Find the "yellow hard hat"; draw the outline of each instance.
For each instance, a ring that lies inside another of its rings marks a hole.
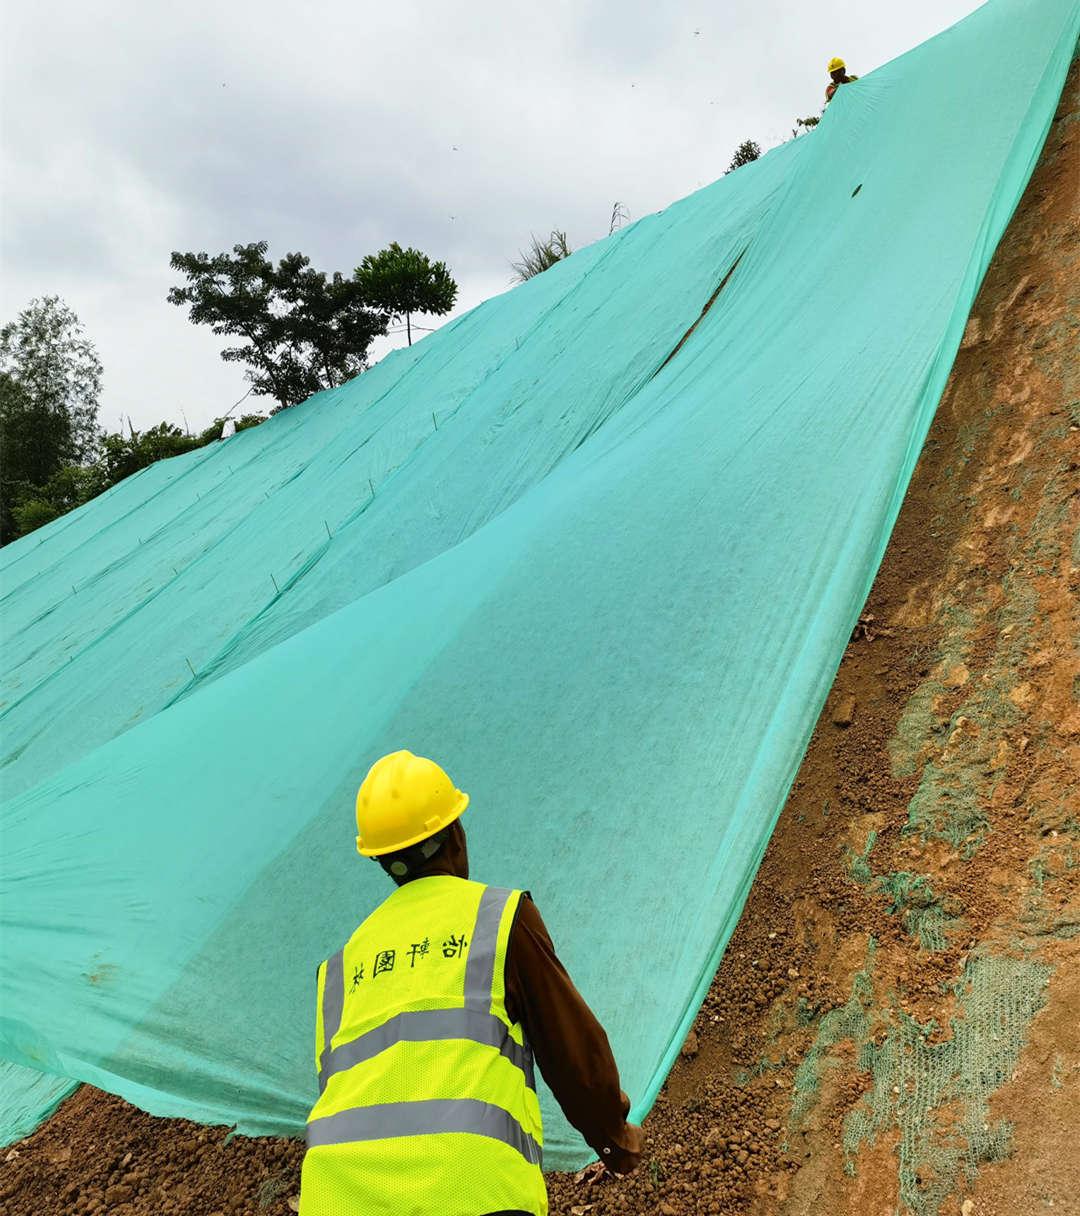
[[[445,771],[434,762],[404,750],[385,755],[372,766],[360,787],[356,797],[357,849],[362,856],[374,857],[398,851],[425,840],[460,817],[470,801],[468,795],[457,789]]]
[[[837,70],[846,69],[846,65],[843,59],[838,57],[834,57],[829,62],[827,70],[829,74]]]

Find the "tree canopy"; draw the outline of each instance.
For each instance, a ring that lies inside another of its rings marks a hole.
[[[129,424],[129,433],[102,434],[97,423],[102,367],[92,342],[86,336],[75,312],[57,296],[34,299],[14,320],[0,329],[0,544],[4,544],[78,507],[132,473],[162,458],[178,455],[219,439],[225,419],[220,417],[196,437],[165,421],[139,433]],[[265,420],[262,414],[248,414],[235,421],[238,431]]]
[[[87,338],[76,313],[57,295],[33,299],[17,318],[0,329],[0,371],[18,383],[24,407],[42,423],[33,458],[39,462],[32,472],[48,472],[60,462],[86,459],[95,449],[97,438],[97,415],[101,385],[102,367],[93,343]]]
[[[56,295],[34,299],[14,320],[0,328],[0,544],[17,535],[14,508],[36,488],[45,484],[65,466],[79,466],[94,457],[99,443],[97,420],[102,368],[93,344],[86,336],[75,312]]]
[[[762,149],[756,141],[748,139],[740,144],[733,155],[731,162],[726,173],[730,173],[741,166],[756,160],[762,155]]]
[[[383,310],[395,320],[405,317],[409,345],[411,345],[411,314],[443,315],[453,308],[458,289],[444,262],[433,262],[419,250],[413,248],[403,249],[398,242],[392,242],[387,248],[374,255],[366,255],[354,276],[363,296],[371,306]]]
[[[330,275],[312,268],[308,257],[299,253],[286,254],[276,265],[267,257],[267,241],[234,245],[232,254],[172,253],[170,265],[188,279],[188,285],[171,287],[167,301],[178,306],[188,305],[191,322],[208,325],[216,335],[240,338],[242,344],[224,349],[222,359],[247,364],[246,377],[257,395],[271,396],[282,409],[322,389],[334,387],[366,368],[368,348],[375,337],[386,332],[387,312],[369,307],[361,284],[336,272]]]

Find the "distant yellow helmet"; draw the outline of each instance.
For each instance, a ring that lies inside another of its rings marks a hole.
[[[374,857],[398,851],[425,840],[460,817],[470,801],[468,795],[456,788],[447,774],[437,763],[404,750],[385,755],[372,766],[360,787],[356,797],[357,849],[362,856]]]
[[[834,71],[846,69],[846,63],[842,58],[834,57],[829,62],[827,70],[829,74],[833,73]]]

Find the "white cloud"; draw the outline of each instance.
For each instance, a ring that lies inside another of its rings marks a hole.
[[[862,73],[908,49],[970,11],[972,0],[915,0],[903,6],[830,1],[807,7],[767,0],[667,5],[590,0],[518,7],[488,0],[396,3],[192,3],[178,4],[44,2],[7,9],[4,43],[0,317],[10,316],[34,296],[57,291],[75,307],[101,351],[106,373],[102,422],[129,415],[138,426],[185,415],[194,429],[225,410],[246,390],[239,368],[219,361],[220,342],[165,302],[172,249],[222,250],[240,242],[267,238],[273,255],[301,249],[322,269],[351,270],[363,256],[396,239],[447,261],[460,284],[462,310],[509,284],[509,262],[534,233],[565,227],[575,248],[604,235],[616,199],[639,218],[722,174],[737,143],[750,136],[768,147],[787,137],[794,118],[820,110],[827,58],[838,52]]]

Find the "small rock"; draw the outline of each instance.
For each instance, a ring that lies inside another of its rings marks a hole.
[[[856,697],[849,692],[841,696],[836,703],[833,714],[832,721],[837,727],[846,728],[852,724],[856,705]]]
[[[681,1056],[685,1058],[692,1058],[698,1054],[699,1047],[698,1038],[695,1030],[691,1029],[686,1038],[680,1052]]]
[[[972,1199],[969,1198],[964,1200],[961,1206],[961,1216],[973,1216],[975,1205]]]
[[[961,342],[961,349],[966,349],[983,341],[981,319],[974,314],[969,317]]]
[[[288,1206],[291,1211],[295,1212],[299,1212],[300,1208],[300,1196],[298,1195],[291,1196],[288,1200]]]

